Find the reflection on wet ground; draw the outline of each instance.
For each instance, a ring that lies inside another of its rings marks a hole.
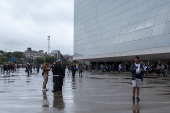
[[[15,73],[11,73],[11,75],[3,75],[0,71],[0,104],[1,104],[0,108],[2,113],[48,113],[109,113],[165,113],[169,113],[170,99],[170,85],[169,78],[157,77],[149,77],[144,79],[143,84],[143,88],[141,89],[140,102],[132,102],[132,88],[131,77],[128,75],[122,74],[124,75],[116,74],[112,75],[102,74],[99,75],[95,73],[83,73],[83,77],[79,77],[76,73],[76,78],[72,80],[71,74],[66,74],[64,81],[63,92],[51,93],[53,86],[51,73],[50,72],[49,80],[47,86],[50,90],[46,92],[42,92],[42,84],[43,80],[41,72],[38,74],[34,72],[28,76],[24,71],[24,69],[21,69],[20,72]]]
[[[138,101],[137,102],[133,101],[133,113],[140,113],[140,105]]]
[[[55,92],[54,94],[53,103],[53,107],[57,108],[60,112],[61,111],[65,108],[65,104],[63,100],[63,97],[62,92]]]

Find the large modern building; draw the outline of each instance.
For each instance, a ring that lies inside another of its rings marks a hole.
[[[101,62],[124,61],[132,61],[136,55],[140,56],[141,60],[166,60],[170,59],[170,0],[75,0],[74,6],[75,4],[74,27],[74,60],[80,60],[96,62]]]

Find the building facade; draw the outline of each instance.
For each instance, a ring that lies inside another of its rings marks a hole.
[[[170,59],[170,0],[75,0],[74,7],[75,12],[74,19],[74,60],[81,60],[98,62],[117,61],[126,61],[133,60],[135,55],[139,55],[142,60],[157,60]]]
[[[62,56],[65,57],[63,58],[68,60],[66,61],[73,62],[73,55],[66,54]]]
[[[51,56],[53,56],[58,59],[62,58],[61,57],[61,54],[59,50],[52,50],[51,52]]]
[[[27,49],[24,54],[25,54],[25,58],[37,59],[35,58],[39,57],[43,57],[44,55],[44,54],[43,50],[35,51],[34,52],[31,48],[27,48]]]

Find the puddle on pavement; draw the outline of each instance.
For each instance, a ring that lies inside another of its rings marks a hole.
[[[10,93],[7,91],[0,91],[0,93]]]
[[[133,84],[131,82],[119,82],[122,83]]]
[[[125,86],[123,85],[108,85],[111,86]]]
[[[102,79],[104,80],[109,79],[107,80],[114,79],[119,79],[117,78],[102,78],[90,77],[86,77],[89,79]]]
[[[131,78],[123,78],[126,79],[133,79]]]
[[[170,86],[162,86],[165,87],[170,87]]]
[[[170,95],[170,93],[166,93],[164,94],[158,94],[161,95]]]
[[[13,76],[19,76],[17,75],[10,75]]]
[[[148,77],[144,76],[144,78],[154,78],[152,79],[161,78],[159,77]]]
[[[167,84],[167,82],[163,81],[147,81],[147,84]]]
[[[147,87],[141,87],[144,88],[156,88],[156,86],[149,86]]]
[[[170,79],[161,79],[163,80],[170,81]]]
[[[32,81],[26,81],[28,83]]]

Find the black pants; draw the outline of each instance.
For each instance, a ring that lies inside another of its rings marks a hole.
[[[54,86],[53,87],[54,91],[62,91],[63,81],[64,77],[53,77]]]
[[[157,71],[158,77],[160,74],[160,69],[158,69]]]
[[[75,78],[75,71],[72,71],[72,77]]]
[[[79,77],[81,73],[81,77],[82,75],[82,71],[79,71]]]
[[[145,75],[147,76],[147,71],[145,71]]]

